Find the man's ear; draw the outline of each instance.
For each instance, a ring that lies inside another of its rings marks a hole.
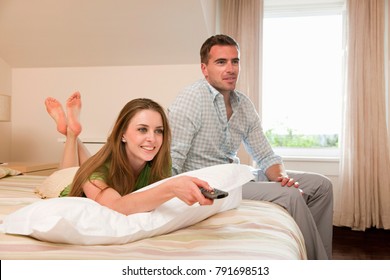
[[[207,65],[205,63],[201,63],[201,70],[204,76],[204,77],[208,77]]]

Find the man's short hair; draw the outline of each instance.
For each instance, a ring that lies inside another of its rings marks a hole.
[[[227,35],[219,34],[221,35],[216,35],[212,36],[205,41],[202,46],[200,50],[200,54],[201,62],[207,64],[209,59],[209,54],[212,47],[216,45],[227,46],[235,46],[239,52],[239,46],[237,42],[232,38]]]

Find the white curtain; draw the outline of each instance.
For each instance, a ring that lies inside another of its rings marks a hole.
[[[347,67],[343,127],[341,142],[342,155],[340,165],[340,196],[335,203],[334,224],[338,226],[346,226],[358,230],[364,230],[371,227],[390,229],[390,171],[389,136],[386,119],[385,66],[384,46],[385,4],[384,0],[347,0]]]
[[[220,9],[221,20],[220,25],[221,33],[228,35],[235,39],[239,44],[241,49],[240,56],[240,62],[241,66],[240,77],[237,85],[237,89],[247,95],[255,105],[256,109],[259,110],[259,96],[261,96],[261,79],[262,75],[261,71],[262,61],[262,29],[263,7],[263,0],[220,0]]]

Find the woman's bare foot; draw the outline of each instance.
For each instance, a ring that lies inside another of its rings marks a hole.
[[[71,130],[74,135],[77,136],[81,133],[82,128],[79,119],[81,107],[81,96],[79,92],[74,92],[68,99],[66,104],[68,121],[68,130]]]
[[[46,109],[50,116],[55,120],[57,127],[57,131],[64,135],[68,134],[67,133],[67,122],[65,114],[63,109],[62,106],[59,101],[54,98],[50,97],[48,97],[45,101],[45,103]]]

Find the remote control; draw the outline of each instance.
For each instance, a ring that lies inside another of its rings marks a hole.
[[[227,192],[217,189],[214,188],[212,191],[209,191],[203,188],[200,188],[201,191],[204,196],[211,199],[220,199],[228,196],[228,192]]]

